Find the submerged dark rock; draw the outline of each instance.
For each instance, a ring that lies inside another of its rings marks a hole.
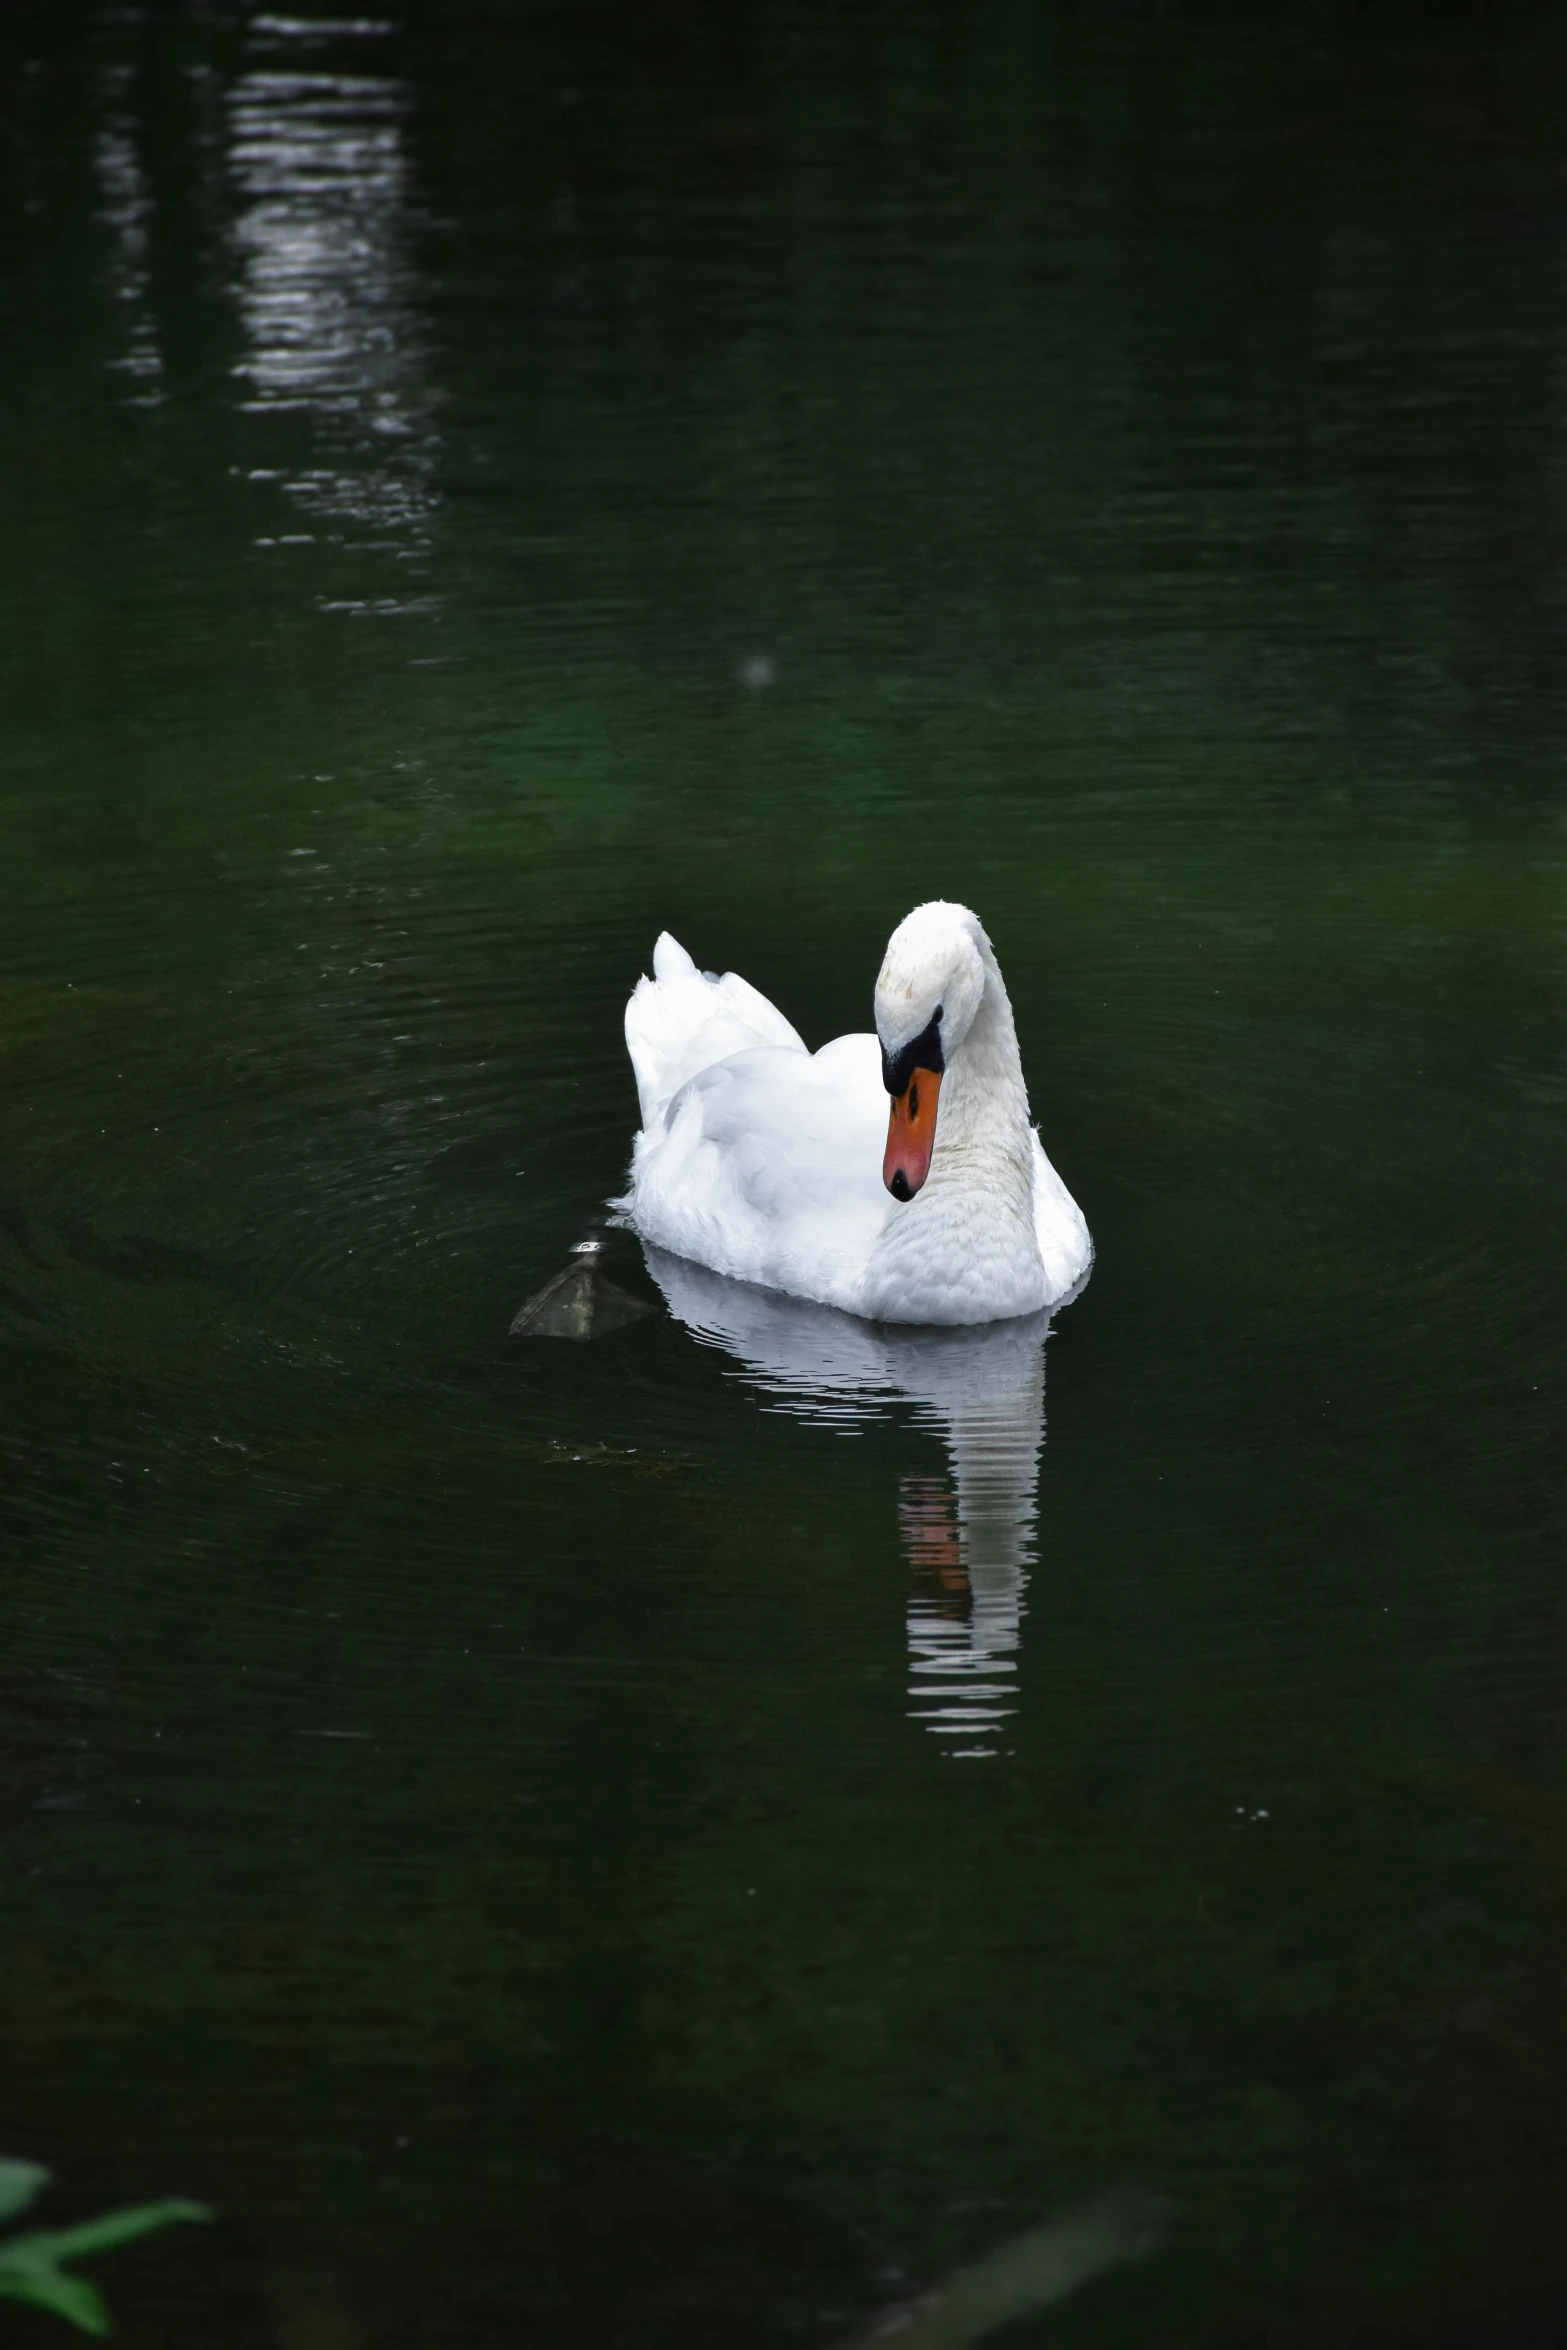
[[[652,1306],[613,1283],[603,1269],[604,1240],[591,1235],[573,1246],[571,1263],[522,1304],[510,1325],[509,1335],[558,1338],[582,1341],[597,1338],[653,1312]]]

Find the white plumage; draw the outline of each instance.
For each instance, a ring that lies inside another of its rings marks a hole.
[[[655,945],[653,977],[638,980],[624,1022],[643,1113],[622,1213],[648,1241],[719,1272],[882,1322],[972,1324],[1034,1312],[1058,1302],[1084,1279],[1093,1257],[1086,1223],[1031,1129],[1010,1004],[986,934],[968,909],[938,901],[916,909],[894,932],[876,989],[876,1033],[844,1035],[811,1054],[788,1020],[741,977],[704,975],[667,932]],[[881,1179],[889,1110],[883,1059],[909,1047],[935,1024],[945,1055],[928,1177],[908,1202],[893,1198]]]

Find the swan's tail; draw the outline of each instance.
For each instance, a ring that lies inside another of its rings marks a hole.
[[[733,972],[720,977],[699,971],[685,949],[667,931],[659,936],[653,954],[653,978],[641,977],[626,1006],[625,1034],[638,1088],[644,1130],[651,1126],[677,1091],[701,1070],[740,1051],[763,1045],[806,1051],[796,1030],[761,993]]]

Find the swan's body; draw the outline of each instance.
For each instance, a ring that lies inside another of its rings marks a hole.
[[[844,1035],[812,1055],[784,1016],[738,975],[705,976],[666,932],[655,946],[653,979],[641,978],[626,1008],[626,1034],[643,1112],[623,1212],[646,1240],[714,1270],[877,1321],[967,1325],[1036,1312],[1058,1301],[1081,1282],[1093,1259],[1086,1223],[1032,1131],[1010,1004],[986,934],[967,909],[938,902],[916,909],[894,933],[876,990],[877,1033]],[[888,1093],[894,1093],[893,1137],[888,1136]]]

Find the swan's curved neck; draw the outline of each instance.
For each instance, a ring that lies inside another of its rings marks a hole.
[[[1024,1196],[1032,1197],[1032,1149],[1027,1097],[1011,1004],[993,954],[980,947],[987,977],[979,1008],[962,1044],[952,1055],[941,1088],[936,1137],[927,1189],[942,1183],[1021,1179]]]
[[[1034,1224],[1032,1132],[1011,1006],[988,943],[980,943],[986,981],[973,1022],[949,1057],[940,1090],[934,1148],[926,1181],[910,1203],[891,1207],[867,1269],[862,1309],[873,1319],[981,1322],[1034,1311],[1046,1303],[1044,1271]]]

